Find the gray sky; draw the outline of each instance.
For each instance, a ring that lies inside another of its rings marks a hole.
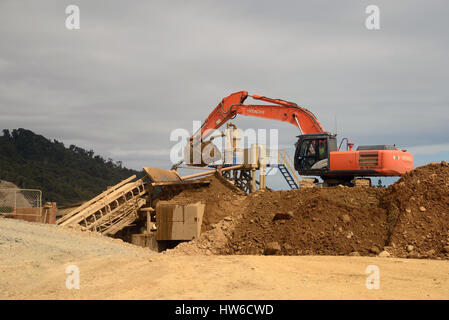
[[[271,97],[293,101],[313,111],[326,130],[334,132],[336,117],[339,138],[348,137],[357,144],[396,144],[414,151],[417,162],[449,158],[449,71],[448,55],[449,23],[447,16],[449,1],[437,1],[182,1],[31,1],[1,0],[0,5],[0,128],[22,127],[69,145],[74,144],[115,160],[121,160],[126,166],[139,169],[143,166],[169,168],[170,132],[176,128],[192,128],[192,120],[203,120],[222,98],[233,92],[243,90]],[[291,154],[298,130],[289,124],[241,117],[233,121],[242,128],[280,128],[280,145],[288,148]],[[365,28],[365,8],[369,3],[380,6],[381,30],[371,32]],[[81,29],[70,31],[65,28],[65,7],[70,4],[79,5],[81,13]]]

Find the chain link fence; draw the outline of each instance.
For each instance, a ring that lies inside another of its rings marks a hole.
[[[18,214],[22,215],[33,216],[42,216],[42,193],[40,190],[30,189],[0,189],[0,215]]]

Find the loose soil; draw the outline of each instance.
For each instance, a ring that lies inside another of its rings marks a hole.
[[[386,236],[386,215],[385,210],[379,208],[379,199],[385,190],[371,188],[367,189],[339,187],[329,189],[317,189],[309,188],[302,190],[271,192],[258,192],[247,197],[249,210],[243,214],[242,218],[234,228],[233,235],[223,253],[234,254],[263,254],[265,246],[271,242],[279,242],[281,249],[279,254],[292,255],[345,255],[356,251],[363,255],[368,255],[373,247],[384,248]],[[275,219],[283,215],[289,218],[283,219]]]
[[[420,167],[406,174],[393,185],[388,188],[385,197],[382,202],[388,211],[389,219],[389,236],[388,241],[394,255],[402,257],[421,257],[426,258],[447,257],[449,253],[449,166],[445,161],[440,164],[435,163]]]

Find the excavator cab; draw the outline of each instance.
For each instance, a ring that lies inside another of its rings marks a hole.
[[[359,146],[356,151],[352,149],[354,144],[347,142],[348,150],[344,151],[338,151],[336,134],[324,133],[300,134],[295,145],[296,147],[294,161],[295,170],[302,176],[320,176],[328,186],[340,184],[347,185],[357,185],[356,181],[359,177],[382,176],[399,176],[413,169],[413,155],[403,150],[398,150],[395,146],[385,145]]]
[[[294,162],[295,168],[300,175],[320,175],[329,171],[329,153],[333,151],[337,151],[337,140],[335,135],[328,133],[320,133],[318,134],[305,134],[298,136],[298,140],[295,145],[296,147]]]

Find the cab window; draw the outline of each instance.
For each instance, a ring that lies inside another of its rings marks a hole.
[[[303,141],[300,147],[299,158],[300,167],[303,169],[310,169],[313,165],[322,160],[327,159],[328,155],[327,144],[327,139],[313,139],[311,140],[307,140]]]

